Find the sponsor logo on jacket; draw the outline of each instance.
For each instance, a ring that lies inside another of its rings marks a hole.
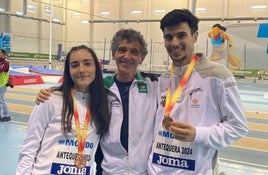
[[[138,87],[139,93],[148,93],[148,91],[147,84],[139,82],[138,83]]]
[[[163,166],[176,168],[180,169],[184,169],[192,171],[196,170],[195,169],[195,160],[184,159],[173,157],[163,155],[155,153],[153,155],[153,163]]]
[[[77,140],[67,139],[61,139],[57,142],[61,145],[72,146],[77,147],[78,145],[78,141]],[[94,147],[94,143],[90,142],[86,142],[85,144],[85,148],[88,148],[93,149]]]
[[[174,136],[171,132],[163,130],[160,130],[158,133],[158,135],[162,137],[169,138],[173,139],[174,137]]]
[[[199,97],[201,96],[195,95],[193,94],[204,91],[201,89],[201,87],[200,87],[198,88],[197,88],[190,90],[190,93],[189,94],[191,102],[192,102],[191,105],[192,108],[199,108],[200,106],[198,98]]]
[[[192,102],[191,107],[194,108],[199,108],[200,106],[199,102],[198,104],[199,100],[196,98],[195,98],[191,100]]]
[[[161,102],[160,103],[162,107],[165,107],[166,100],[166,96],[161,96]]]
[[[51,172],[50,172],[51,174],[66,175],[90,175],[90,168],[91,167],[87,166],[83,168],[79,169],[76,166],[72,165],[64,164],[52,163]]]

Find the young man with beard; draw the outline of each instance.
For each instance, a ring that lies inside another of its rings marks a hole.
[[[165,47],[172,60],[171,70],[164,73],[159,79],[159,99],[162,99],[157,110],[155,139],[150,156],[148,166],[148,172],[152,175],[168,174],[185,175],[211,175],[218,174],[217,163],[218,165],[218,150],[228,146],[247,134],[248,130],[246,118],[241,103],[235,78],[227,68],[221,64],[211,62],[201,53],[194,53],[194,46],[198,37],[198,25],[199,19],[192,14],[189,10],[183,9],[176,9],[166,14],[161,20],[160,27],[163,33]]]

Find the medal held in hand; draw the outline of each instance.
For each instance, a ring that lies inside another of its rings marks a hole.
[[[168,132],[169,130],[169,129],[172,125],[173,119],[172,118],[168,116],[169,117],[164,117],[163,122],[162,120],[162,124],[165,130],[166,129]]]
[[[171,95],[171,81],[169,82],[169,86],[167,92],[165,107],[165,111],[164,118],[162,122],[163,127],[167,130],[169,130],[169,129],[172,125],[173,120],[169,115],[176,102],[179,98],[185,85],[187,82],[197,61],[199,57],[197,55],[193,55],[192,59],[186,70],[177,87],[173,95]],[[174,64],[173,64],[170,71],[170,77],[172,77],[174,73]]]
[[[83,155],[78,154],[76,158],[75,159],[75,166],[79,169],[84,168],[86,166],[87,160],[85,156]]]
[[[90,117],[90,113],[89,109],[86,110],[86,114],[83,128],[81,129],[80,127],[79,116],[77,108],[75,101],[74,102],[74,115],[76,130],[76,135],[78,143],[78,154],[75,159],[74,162],[75,166],[79,169],[83,168],[85,167],[87,163],[87,159],[85,155],[83,155],[83,153],[85,146],[86,139],[87,133]]]

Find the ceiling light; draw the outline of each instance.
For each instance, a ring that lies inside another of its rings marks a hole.
[[[100,12],[101,17],[102,16],[109,15],[110,13],[111,12],[104,11],[102,12]]]
[[[36,11],[36,7],[32,5],[27,5],[27,8],[32,11]]]
[[[206,8],[200,7],[201,8],[196,8],[197,13],[198,12],[202,12],[206,11]]]
[[[86,20],[83,20],[79,23],[84,24],[86,24],[90,22]]]
[[[255,6],[251,6],[251,9],[255,10],[256,9],[266,9],[267,7],[267,5],[253,5]]]
[[[158,9],[153,11],[155,13],[165,13],[167,11],[163,9]]]
[[[53,18],[53,20],[52,21],[57,23],[61,23],[61,20],[59,19]]]
[[[51,8],[50,10],[50,6],[48,6],[44,5],[44,13],[47,14],[51,14],[51,16],[53,12]]]
[[[143,12],[139,10],[134,10],[136,11],[131,11],[130,15],[131,14],[132,15],[137,14],[141,14]]]
[[[70,14],[72,15],[70,16],[80,16],[80,13],[74,12]]]
[[[23,12],[17,11],[16,14],[21,16],[22,14],[23,16]]]

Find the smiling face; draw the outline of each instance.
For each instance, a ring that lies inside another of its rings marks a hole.
[[[95,62],[92,56],[87,50],[83,49],[79,49],[72,52],[70,56],[69,68],[71,77],[74,83],[74,89],[75,89],[80,92],[87,92],[87,89],[89,85],[93,82],[95,78],[96,70]]]
[[[173,62],[176,66],[182,66],[190,63],[192,55],[193,55],[194,51],[194,44],[196,43],[198,35],[198,32],[193,33],[193,35],[191,34],[191,30],[187,23],[185,22],[169,27],[165,27],[163,31],[164,39],[165,46],[167,51]]]
[[[113,58],[116,62],[118,70],[117,78],[118,80],[123,82],[132,81],[135,77],[138,65],[141,64],[144,59],[142,56],[141,50],[141,46],[139,42],[135,41],[128,42],[128,41],[129,40],[125,39],[121,41],[120,40],[118,47],[113,55]]]

